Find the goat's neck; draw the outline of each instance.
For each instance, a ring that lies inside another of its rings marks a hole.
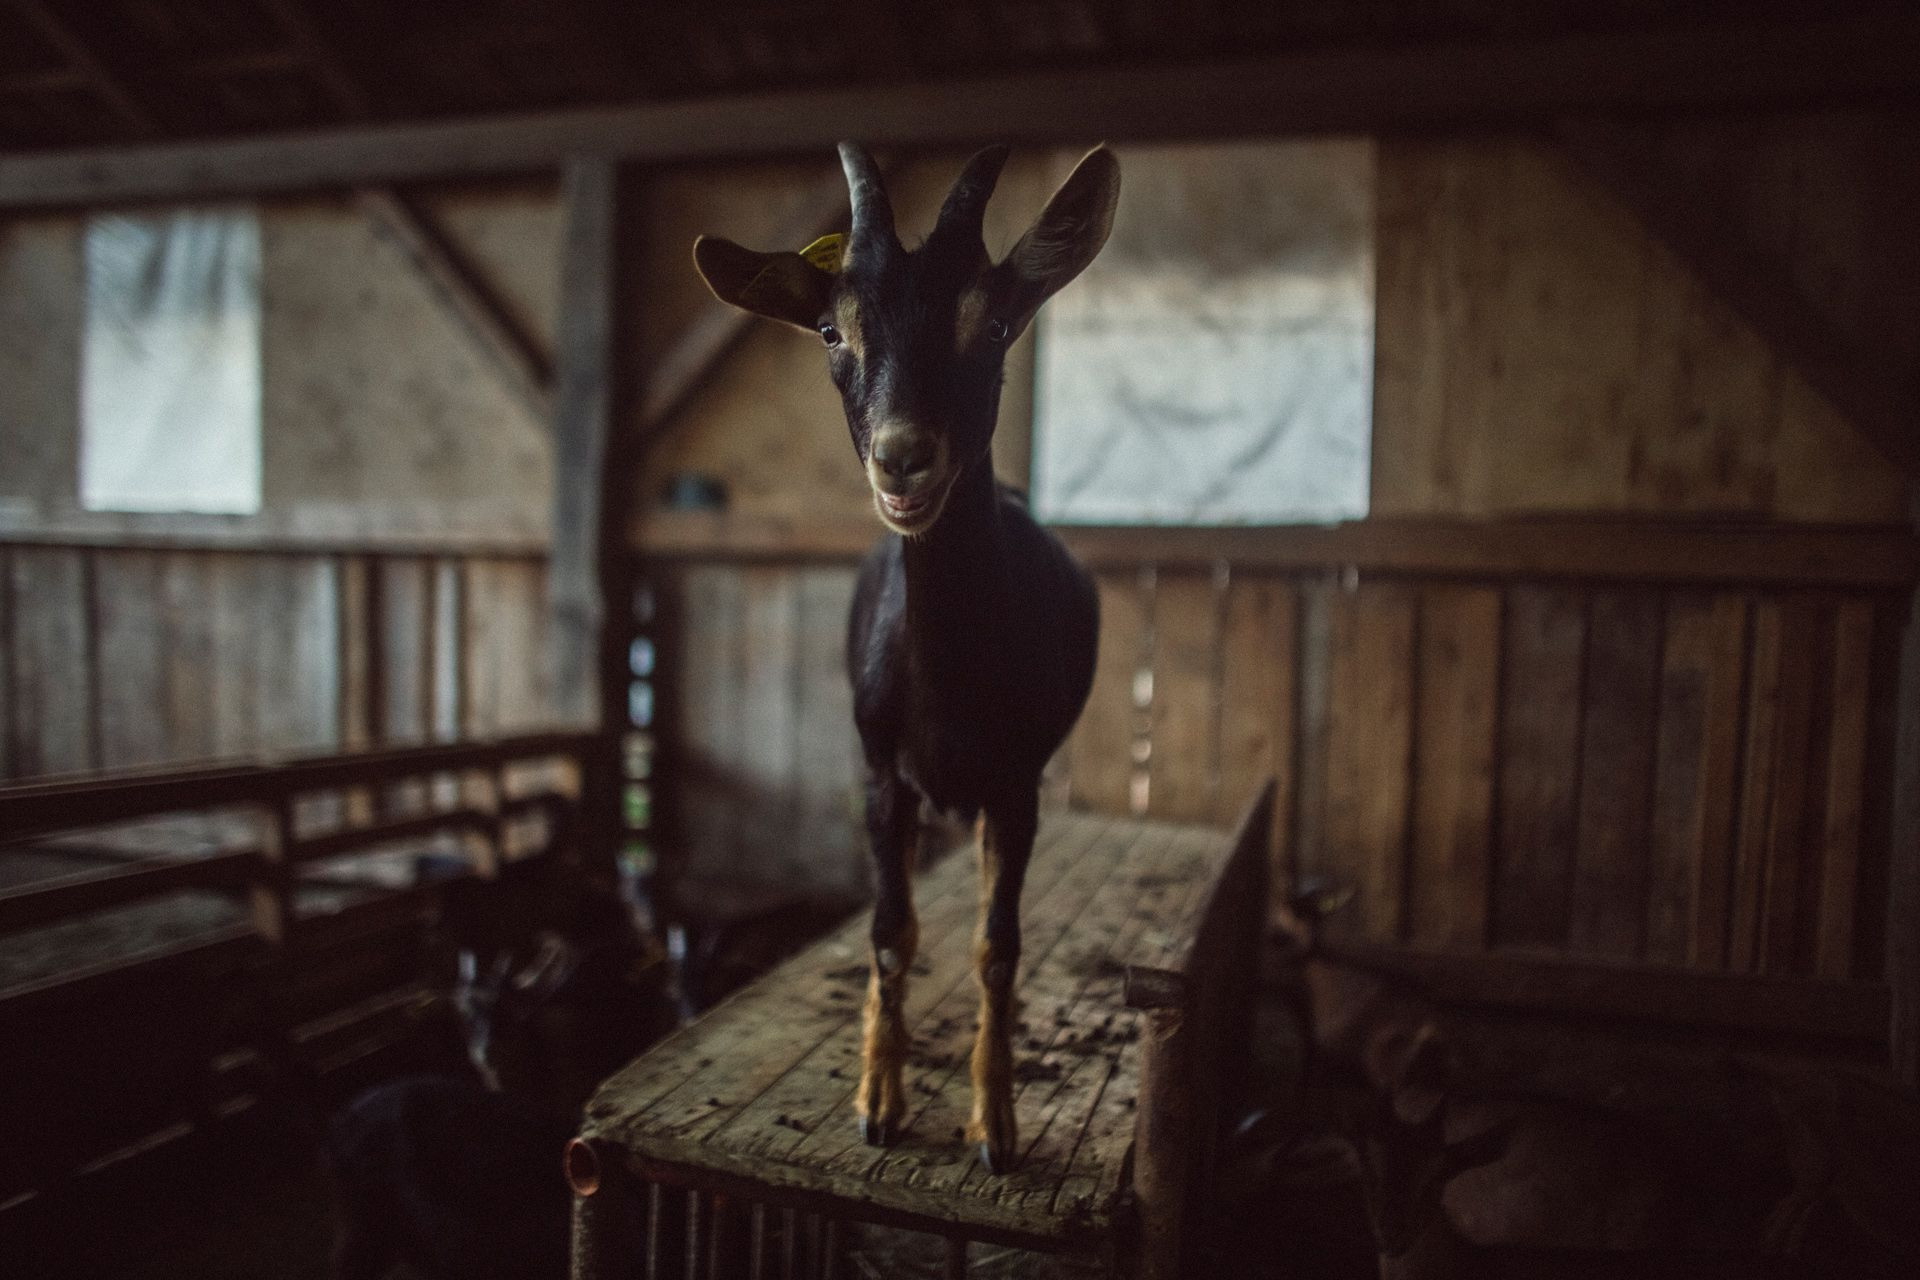
[[[907,638],[912,652],[927,658],[968,649],[970,641],[993,631],[996,613],[1006,597],[1007,569],[999,500],[989,460],[982,458],[969,465],[955,483],[941,518],[927,534],[906,540],[904,551]]]

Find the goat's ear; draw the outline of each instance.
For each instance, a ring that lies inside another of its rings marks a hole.
[[[806,252],[755,252],[723,238],[701,236],[694,243],[694,259],[697,270],[718,299],[743,310],[810,330],[814,329],[826,309],[833,287],[833,275],[815,264],[817,243]]]
[[[1103,247],[1111,230],[1120,187],[1119,165],[1113,153],[1102,145],[1086,154],[1050,200],[1035,223],[1011,250],[1002,266],[1012,278],[1013,309],[1024,324],[1046,299],[1063,287],[1088,266]]]

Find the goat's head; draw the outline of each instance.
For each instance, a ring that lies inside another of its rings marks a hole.
[[[1110,232],[1119,186],[1118,162],[1104,146],[1087,154],[1003,261],[993,262],[982,237],[983,214],[1008,153],[1004,146],[984,149],[970,160],[941,208],[935,229],[918,249],[906,250],[896,234],[892,207],[876,163],[862,147],[846,142],[839,148],[852,202],[852,233],[818,242],[803,252],[756,252],[715,237],[701,237],[694,246],[695,265],[718,298],[732,305],[818,333],[827,347],[830,372],[842,396],[850,432],[882,522],[898,534],[922,535],[937,522],[955,480],[969,467],[987,466],[1006,354],[1044,301],[1093,261]]]

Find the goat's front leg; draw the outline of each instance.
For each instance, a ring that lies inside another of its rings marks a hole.
[[[862,1138],[870,1145],[889,1145],[904,1126],[907,1108],[902,1072],[911,1042],[904,1016],[908,974],[917,950],[918,926],[912,900],[911,876],[917,859],[918,797],[896,774],[870,771],[866,799],[866,820],[876,879],[876,899],[871,930],[870,980],[864,1014],[862,1076],[855,1100]]]
[[[979,1027],[972,1059],[973,1103],[967,1139],[976,1144],[982,1164],[993,1174],[1011,1170],[1017,1156],[1017,1130],[1013,1102],[1012,1024],[1014,1017],[1013,990],[1021,953],[1020,898],[1037,826],[1037,788],[985,809],[979,827],[981,909],[975,947],[976,976],[981,992]]]

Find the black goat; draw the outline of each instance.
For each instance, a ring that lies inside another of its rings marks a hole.
[[[872,158],[856,144],[841,144],[852,204],[851,236],[796,252],[759,253],[707,236],[695,243],[695,264],[721,301],[820,333],[880,519],[892,533],[865,559],[850,620],[848,659],[867,774],[867,830],[878,873],[863,1068],[855,1104],[866,1141],[885,1145],[898,1131],[908,1111],[901,1073],[910,1040],[901,1010],[918,939],[910,885],[920,800],[978,819],[983,911],[974,960],[983,1000],[973,1062],[974,1103],[968,1134],[990,1171],[1010,1167],[1018,1142],[1012,1103],[1011,1000],[1020,953],[1019,898],[1036,829],[1040,772],[1078,718],[1094,675],[1098,599],[1091,579],[993,476],[990,455],[1006,352],[1046,299],[1086,268],[1107,240],[1118,195],[1118,163],[1105,147],[1089,152],[1004,260],[993,263],[982,240],[983,215],[1008,149],[992,147],[969,160],[923,246],[909,252],[896,235],[890,202]]]

